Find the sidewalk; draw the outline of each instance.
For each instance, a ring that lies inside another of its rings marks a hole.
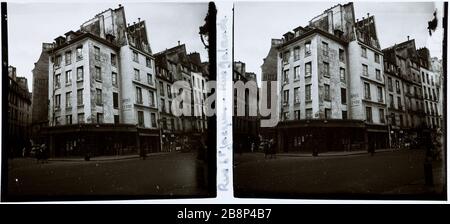
[[[318,157],[328,157],[343,156],[360,155],[369,154],[367,150],[360,150],[356,151],[352,151],[332,152],[326,152],[320,153],[319,151]],[[306,153],[304,152],[290,152],[288,153],[277,153],[276,156],[299,157],[313,157],[311,152]],[[391,152],[395,151],[392,149],[376,149],[374,155],[378,154],[377,153]]]
[[[131,155],[126,155],[108,156],[104,156],[92,157],[91,156],[90,161],[107,161],[122,160],[135,159],[140,158],[140,154],[133,154]],[[85,161],[83,157],[61,157],[57,158],[50,158],[47,160],[52,161],[67,161],[78,162]],[[170,154],[171,153],[177,153],[175,152],[160,152],[158,153],[146,153],[147,157]]]

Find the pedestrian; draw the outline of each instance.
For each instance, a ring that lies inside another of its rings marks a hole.
[[[271,158],[276,158],[276,145],[274,139],[271,139],[270,144],[270,150]]]
[[[269,153],[269,143],[267,141],[263,141],[262,143],[263,145],[265,156],[266,159]]]

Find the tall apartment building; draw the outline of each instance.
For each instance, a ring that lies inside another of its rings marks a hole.
[[[438,105],[443,101],[439,101],[440,81],[439,73],[433,71],[431,57],[428,49],[424,47],[417,50],[419,58],[420,70],[422,81],[422,85],[423,97],[425,104],[425,112],[426,116],[425,121],[427,129],[437,129],[441,127],[440,119],[441,113]]]
[[[385,62],[391,65],[393,72],[395,72],[400,82],[401,90],[401,95],[398,100],[402,99],[404,103],[403,115],[400,120],[401,125],[396,128],[397,123],[392,115],[390,124],[394,128],[391,132],[393,142],[402,144],[402,139],[407,141],[421,136],[423,132],[438,129],[442,124],[440,119],[441,113],[439,108],[442,104],[440,100],[440,78],[438,72],[434,72],[428,48],[416,49],[415,40],[408,40],[383,50],[385,57]]]
[[[45,136],[41,135],[43,128],[48,126],[48,108],[49,104],[48,99],[49,99],[48,95],[49,61],[49,55],[48,51],[53,47],[53,43],[42,43],[42,51],[38,60],[35,64],[33,71],[32,69],[33,76],[33,80],[32,87],[33,91],[32,102],[32,135],[33,139],[37,142],[41,142],[45,141]]]
[[[49,127],[48,131],[50,151],[52,156],[79,155],[89,153],[93,155],[112,155],[141,152],[155,152],[160,150],[160,141],[158,108],[155,102],[156,90],[154,58],[148,42],[146,25],[144,21],[139,21],[131,25],[126,23],[124,8],[120,4],[118,8],[105,10],[81,25],[79,30],[67,32],[64,37],[60,36],[55,39],[54,46],[48,52],[50,57],[49,70]]]
[[[7,118],[8,130],[3,130],[8,132],[7,138],[9,143],[10,149],[4,149],[9,151],[11,158],[13,157],[22,156],[22,149],[26,146],[30,139],[31,135],[30,131],[32,112],[31,98],[32,96],[28,89],[27,79],[24,77],[18,77],[16,73],[16,68],[12,66],[8,66],[8,83],[7,83],[9,91],[8,92],[8,106],[7,110],[8,114]]]
[[[278,148],[287,151],[308,151],[316,148],[332,150],[345,150],[387,147],[386,107],[383,71],[383,54],[379,45],[374,16],[369,16],[355,21],[353,3],[340,4],[326,10],[321,14],[312,19],[306,27],[299,26],[283,35],[282,43],[277,46],[277,70],[279,98],[280,120],[277,129]]]
[[[204,103],[207,96],[206,87],[208,79],[207,66],[209,65],[205,62],[201,62],[200,54],[195,52],[188,54],[187,53],[185,44],[179,44],[176,46],[155,54],[158,69],[166,70],[167,79],[157,75],[158,83],[158,97],[160,101],[160,105],[166,105],[159,108],[162,112],[162,107],[166,107],[166,113],[161,113],[162,120],[166,119],[166,128],[162,128],[164,135],[162,141],[165,148],[170,148],[170,142],[180,142],[187,137],[191,137],[194,142],[200,139],[199,137],[206,132],[207,126],[207,118],[204,113],[205,109]],[[173,115],[172,106],[174,95],[180,93],[170,89],[175,81],[184,81],[189,85],[187,89],[189,93],[191,112],[191,116],[180,116],[178,117]],[[164,133],[166,129],[168,134]],[[171,95],[169,97],[169,91]]]
[[[252,142],[256,143],[258,140],[259,129],[258,128],[258,118],[257,114],[254,115],[250,114],[252,104],[257,106],[258,102],[258,88],[256,80],[256,74],[251,72],[246,72],[246,63],[238,61],[233,64],[233,82],[235,87],[237,86],[237,82],[242,81],[242,87],[249,87],[249,89],[244,89],[244,92],[240,92],[236,87],[233,91],[233,110],[234,108],[233,117],[233,147],[236,152],[250,151],[252,146]],[[240,109],[244,114],[239,114]]]

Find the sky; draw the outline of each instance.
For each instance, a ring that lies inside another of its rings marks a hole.
[[[9,64],[17,68],[17,76],[25,76],[28,80],[29,91],[32,91],[32,70],[41,53],[43,42],[52,42],[57,36],[62,36],[67,32],[71,30],[75,31],[79,29],[81,24],[92,18],[97,14],[109,8],[113,9],[118,7],[118,3],[97,3],[93,4],[85,3],[8,3],[8,42]],[[201,41],[199,34],[199,27],[203,25],[208,8],[208,2],[201,3],[122,3],[125,9],[125,14],[127,23],[137,22],[139,18],[146,21],[147,31],[151,48],[154,53],[159,52],[177,45],[179,40],[181,44],[185,43],[188,52],[199,52],[203,61],[207,61],[207,51]]]
[[[261,66],[269,51],[272,38],[282,38],[283,34],[299,26],[306,26],[310,20],[316,16],[321,14],[327,9],[339,4],[339,2],[334,3],[328,2],[279,2],[275,3],[271,2],[237,2],[235,5],[235,24],[234,37],[235,43],[234,51],[235,60],[245,62],[247,72],[255,72],[260,82]],[[433,17],[434,10],[439,7],[438,12],[438,17],[443,15],[441,14],[442,3],[436,5],[431,2],[398,3],[380,2],[354,2],[355,19],[360,19],[367,16],[367,12],[375,16],[376,28],[381,48],[385,48],[406,41],[408,36],[415,41],[417,48],[427,46],[430,51],[431,57],[435,56],[442,59],[442,47],[443,33],[441,20],[438,25],[439,29],[430,37],[427,30],[428,23]],[[348,2],[341,2],[342,5]]]

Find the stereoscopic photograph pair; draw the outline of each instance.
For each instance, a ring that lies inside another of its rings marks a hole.
[[[218,161],[217,126],[216,112],[224,109],[216,95],[216,82],[222,74],[217,61],[218,12],[223,10],[213,2],[125,2],[121,4],[100,3],[2,3],[2,201],[14,202],[213,198],[217,196]],[[443,2],[386,2],[382,4],[371,2],[247,2],[235,1],[232,10],[232,28],[226,32],[232,35],[231,88],[226,90],[232,101],[232,144],[233,198],[397,200],[446,200],[447,191],[446,168],[446,74],[447,8]]]

